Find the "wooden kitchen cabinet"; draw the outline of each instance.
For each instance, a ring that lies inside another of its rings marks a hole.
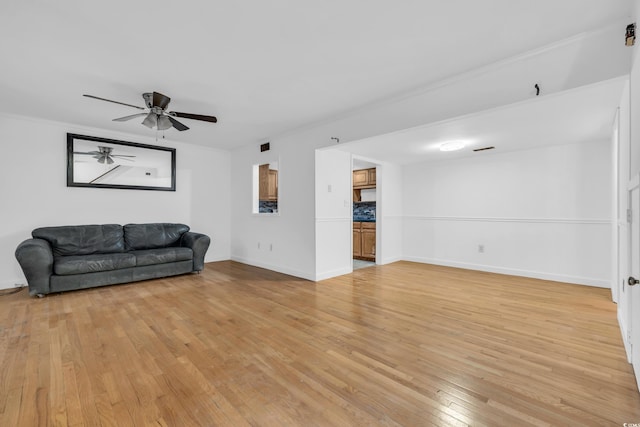
[[[375,260],[376,234],[376,223],[372,222],[363,222],[361,229],[361,247],[362,257],[371,259]]]
[[[269,164],[264,164],[259,166],[259,200],[266,201],[278,201],[278,170],[269,169]]]
[[[278,171],[270,169],[268,175],[268,195],[267,193],[268,200],[277,200],[278,196]]]
[[[353,222],[353,258],[375,261],[376,233],[376,222]]]
[[[362,256],[361,243],[361,222],[353,222],[353,256],[356,257],[360,257]]]
[[[371,168],[367,170],[368,172],[368,182],[370,186],[374,186],[375,188],[376,182],[376,168]]]
[[[376,184],[376,168],[369,168],[371,169],[353,170],[353,188],[356,189],[375,188]]]
[[[366,170],[354,170],[353,173],[353,186],[354,188],[368,185],[369,177],[368,170],[364,169]]]

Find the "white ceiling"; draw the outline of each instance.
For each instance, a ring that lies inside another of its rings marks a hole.
[[[368,158],[400,164],[433,161],[529,149],[536,147],[610,139],[615,115],[626,78],[618,78],[563,92],[531,99],[526,101],[440,122],[340,145],[338,149]],[[460,151],[440,152],[440,145],[452,141],[463,141],[466,147]],[[474,149],[482,148],[494,145],[495,149],[475,153]]]
[[[530,1],[496,0],[403,1],[363,0],[336,1],[264,0],[227,1],[185,0],[180,2],[163,0],[60,1],[10,0],[3,4],[0,16],[0,94],[0,111],[143,135],[155,134],[134,120],[124,123],[110,120],[137,112],[131,108],[81,97],[85,93],[142,106],[141,93],[154,90],[172,97],[171,110],[218,116],[218,124],[183,120],[192,130],[180,133],[172,128],[166,138],[228,149],[255,142],[343,113],[561,39],[627,19],[631,14],[631,0],[542,0]]]

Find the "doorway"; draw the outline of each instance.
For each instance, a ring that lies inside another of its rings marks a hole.
[[[352,220],[353,224],[352,233],[352,247],[353,251],[352,264],[353,270],[375,266],[378,258],[378,214],[379,210],[378,173],[377,164],[353,156],[352,161]]]

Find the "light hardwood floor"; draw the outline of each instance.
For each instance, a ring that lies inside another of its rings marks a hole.
[[[127,426],[132,425],[187,426],[276,426],[451,425],[496,426],[583,426],[640,423],[640,400],[616,322],[616,311],[608,290],[405,262],[363,269],[342,277],[315,283],[233,262],[209,263],[201,274],[52,295],[42,299],[28,297],[26,291],[0,298],[0,426]]]

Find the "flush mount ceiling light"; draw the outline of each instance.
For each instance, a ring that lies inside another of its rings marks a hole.
[[[463,141],[452,141],[444,143],[441,144],[439,149],[444,152],[455,151],[463,149],[465,146],[465,142]]]

